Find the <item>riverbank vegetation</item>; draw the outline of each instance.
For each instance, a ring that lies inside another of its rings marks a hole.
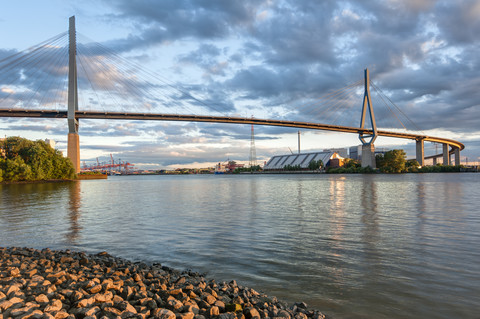
[[[69,159],[64,157],[60,151],[54,149],[45,142],[41,140],[33,141],[18,137],[8,137],[1,142],[0,171],[0,182],[44,181],[45,180],[67,180],[75,178],[75,171],[72,163]]]
[[[458,165],[454,166],[450,165],[443,165],[439,164],[432,166],[426,166],[420,167],[419,163],[415,160],[406,160],[406,153],[400,149],[392,150],[385,153],[376,155],[376,164],[377,170],[370,167],[362,167],[358,161],[351,159],[346,160],[343,167],[333,168],[327,168],[326,173],[336,174],[353,173],[426,173],[449,172],[463,172],[463,165]]]
[[[249,172],[258,172],[262,171],[262,167],[261,169],[260,165],[254,165],[256,166],[246,167],[236,167],[234,171],[232,172],[235,174]]]

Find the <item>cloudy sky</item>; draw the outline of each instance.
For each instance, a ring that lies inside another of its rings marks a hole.
[[[372,81],[383,94],[373,98],[379,129],[396,129],[405,128],[431,135],[456,139],[467,145],[461,160],[480,161],[480,1],[390,0],[355,1],[269,0],[201,0],[29,1],[19,0],[2,3],[0,17],[0,61],[66,31],[69,17],[75,14],[79,57],[79,108],[93,110],[225,115],[248,117],[303,120],[342,125],[359,126],[363,89],[352,85],[361,83],[364,68],[369,68]],[[85,120],[80,123],[81,159],[88,163],[94,160],[106,161],[109,154],[148,169],[205,166],[230,159],[248,163],[250,148],[250,127],[246,125],[191,123]],[[24,105],[49,108],[64,109],[66,95],[58,91],[63,91],[66,36],[50,42],[48,47],[22,65],[9,64],[9,72],[0,63],[0,107]],[[60,150],[66,150],[67,124],[65,120],[0,119],[1,136],[18,135],[33,139],[48,138],[55,139]],[[255,127],[256,152],[260,163],[274,155],[297,151],[297,130],[271,127]],[[315,131],[301,131],[302,151],[359,145],[358,136]],[[404,148],[410,157],[414,157],[414,145],[407,141],[378,137],[376,147]],[[426,154],[433,154],[438,146],[426,144]],[[17,73],[22,85],[12,80]],[[28,73],[27,67],[41,71]]]

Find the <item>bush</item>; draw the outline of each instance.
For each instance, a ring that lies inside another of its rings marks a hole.
[[[73,179],[75,176],[75,171],[73,165],[69,159],[62,156],[61,152],[52,148],[45,142],[40,140],[36,141],[32,141],[18,137],[9,137],[4,142],[5,158],[0,161],[0,168],[3,172],[3,181],[27,181],[40,180],[63,179]]]
[[[399,149],[397,150],[392,150],[387,152],[383,155],[381,154],[376,155],[376,164],[380,171],[384,173],[400,173],[406,171],[405,169],[406,161],[405,156],[406,158],[406,154],[403,150]]]

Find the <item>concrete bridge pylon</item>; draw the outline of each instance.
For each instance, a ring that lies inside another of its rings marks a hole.
[[[69,129],[67,147],[67,156],[72,162],[76,173],[80,173],[80,147],[78,130],[79,126],[79,123],[75,112],[78,111],[78,102],[77,79],[76,50],[76,39],[75,20],[75,16],[69,17],[69,63],[68,86],[68,112],[67,116]]]
[[[364,72],[365,78],[364,83],[365,81],[364,87],[365,87],[361,117],[360,128],[365,129],[365,122],[368,109],[372,132],[369,134],[359,133],[359,138],[362,143],[362,157],[361,164],[363,168],[369,166],[372,168],[376,168],[375,151],[374,142],[377,137],[377,128],[373,109],[371,101],[370,90],[370,80],[369,71],[367,67]]]

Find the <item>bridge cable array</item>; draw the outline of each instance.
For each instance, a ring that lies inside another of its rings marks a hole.
[[[38,108],[43,107],[52,108],[51,104],[55,104],[59,94],[59,90],[52,90],[53,87],[61,86],[61,83],[65,81],[63,74],[67,64],[67,50],[65,45],[68,41],[66,31],[58,35],[22,51],[16,53],[0,60],[0,107],[13,108],[17,107],[30,108]]]
[[[104,112],[145,112],[173,114],[205,115],[205,111],[213,111],[227,117],[232,107],[226,107],[221,102],[208,100],[213,93],[206,91],[206,99],[197,98],[183,86],[173,82],[165,76],[152,71],[140,63],[138,58],[128,58],[79,33],[77,37],[85,41],[77,42],[77,68],[79,91],[80,109],[97,111],[100,106]],[[68,32],[64,32],[38,44],[0,60],[0,108],[37,108],[66,110],[68,79]],[[285,105],[277,105],[287,111],[283,116],[291,120],[357,127],[360,116],[363,93],[363,79],[336,90],[331,91],[317,98],[307,98],[292,109],[293,101]],[[416,124],[372,81],[372,96],[375,112],[386,116],[377,117],[377,123],[384,122],[386,127],[392,127],[394,122],[398,122],[404,130],[408,129],[399,117],[405,118],[416,130],[420,131]],[[194,85],[200,92],[208,90],[207,86],[199,88]],[[379,105],[384,105],[389,111],[383,112]],[[387,116],[395,121],[386,120]]]

